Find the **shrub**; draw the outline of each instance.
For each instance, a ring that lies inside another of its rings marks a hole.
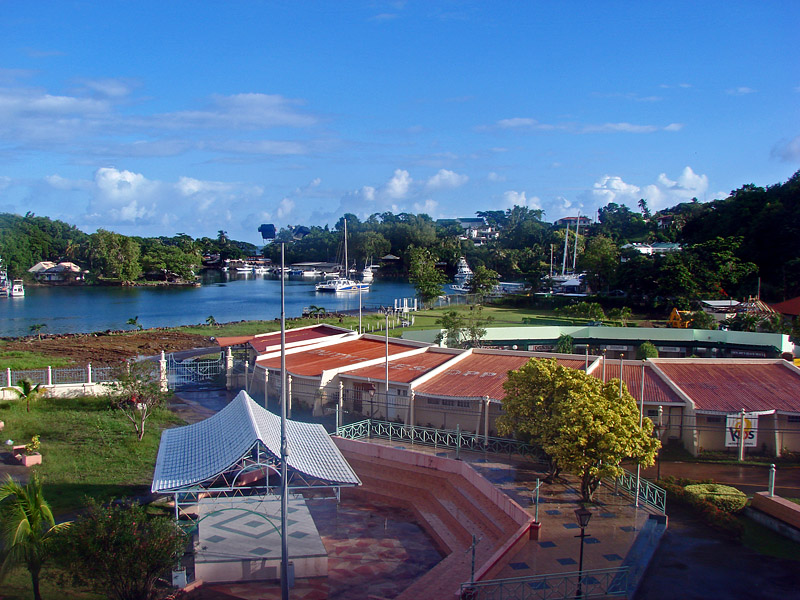
[[[668,477],[659,483],[666,491],[671,502],[676,502],[690,506],[707,525],[718,531],[729,536],[735,540],[741,540],[744,534],[744,525],[733,513],[723,510],[700,494],[693,493],[687,488],[705,488],[709,487],[722,488],[728,488],[740,493],[739,491],[729,487],[711,483],[698,484],[687,479]]]
[[[741,511],[744,507],[747,501],[746,495],[737,489],[727,485],[713,484],[697,484],[685,486],[684,490],[692,499],[699,500],[703,500],[709,502],[721,510],[730,513],[735,513]]]

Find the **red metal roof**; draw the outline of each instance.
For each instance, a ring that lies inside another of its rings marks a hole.
[[[321,348],[316,348],[287,354],[286,359],[287,371],[294,375],[309,376],[321,376],[323,371],[337,368],[385,356],[386,348],[385,342],[377,340],[363,338],[331,345]],[[389,341],[389,356],[413,350],[415,346]],[[257,364],[263,367],[271,369],[280,369],[281,361],[279,355],[268,359],[257,360]]]
[[[389,374],[390,382],[403,383],[409,383],[438,366],[454,358],[455,354],[450,353],[436,352],[430,351],[401,359],[389,360]],[[382,380],[386,377],[385,363],[361,368],[343,374],[343,376],[352,376]]]
[[[645,369],[645,380],[644,399],[645,403],[663,404],[670,403],[678,403],[683,404],[683,399],[676,393],[647,365]],[[634,363],[624,363],[623,369],[623,380],[629,392],[638,402],[640,398],[641,390],[642,363],[638,361]],[[605,373],[606,381],[619,377],[620,367],[619,361],[609,360],[606,363]],[[603,379],[602,363],[592,374],[598,378]]]
[[[530,356],[482,353],[474,353],[456,364],[450,369],[436,376],[415,389],[415,393],[439,396],[466,397],[487,397],[500,401],[506,396],[502,385],[507,379],[508,372],[519,368],[530,360]],[[563,366],[581,370],[584,366],[584,359],[559,359],[558,363]]]
[[[785,301],[770,305],[774,310],[784,315],[795,316],[800,315],[800,297],[796,297]]]
[[[218,337],[214,339],[221,348],[232,346],[245,344],[255,337],[254,335],[245,335],[241,336],[236,336]]]
[[[687,362],[655,362],[656,366],[663,372],[693,400],[697,410],[725,412],[738,412],[743,408],[748,411],[766,411],[773,410],[800,413],[800,376],[795,371],[776,361],[766,361],[762,364],[746,363],[730,360],[723,363]]]
[[[345,333],[345,331],[341,329],[322,324],[314,327],[297,329],[290,329],[286,331],[285,338],[286,344],[315,340]],[[259,354],[266,352],[268,348],[273,348],[280,345],[280,331],[254,337],[250,342],[250,346]]]

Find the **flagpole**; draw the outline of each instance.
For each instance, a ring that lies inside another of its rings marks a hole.
[[[281,479],[281,600],[289,600],[289,572],[287,524],[288,502],[288,471],[287,464],[289,452],[286,430],[287,384],[285,336],[285,277],[281,276],[281,334],[280,339],[281,351]],[[281,273],[284,274],[285,262],[285,244],[281,242]]]

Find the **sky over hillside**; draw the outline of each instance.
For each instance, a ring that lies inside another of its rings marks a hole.
[[[544,209],[546,221],[581,212],[590,216],[611,200],[634,207],[644,197],[654,211],[694,197],[707,202],[749,182],[764,186],[785,180],[800,167],[800,46],[797,42],[800,2],[379,2],[149,2],[132,2],[0,2],[0,211],[43,215],[66,220],[89,232],[102,227],[127,234],[213,236],[222,228],[235,238],[259,243],[258,224],[331,224],[345,211],[364,217],[376,212],[425,212],[434,218],[474,216],[476,210],[502,210],[515,204]]]

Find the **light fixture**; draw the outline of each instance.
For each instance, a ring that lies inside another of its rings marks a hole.
[[[582,506],[574,511],[576,516],[577,521],[580,528],[583,529],[587,527],[590,520],[592,516],[592,512]]]

